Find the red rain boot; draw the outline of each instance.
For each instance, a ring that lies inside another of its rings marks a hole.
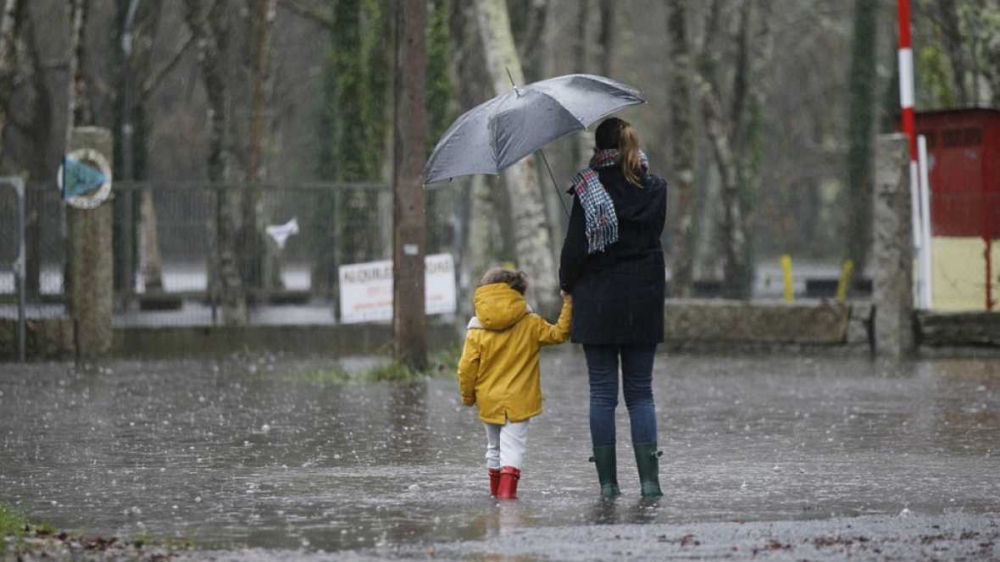
[[[519,469],[509,466],[505,466],[501,469],[498,488],[496,495],[497,499],[517,499],[516,493],[518,482],[521,472]]]
[[[492,498],[497,496],[501,473],[500,469],[488,469],[489,476],[490,482],[490,494]]]

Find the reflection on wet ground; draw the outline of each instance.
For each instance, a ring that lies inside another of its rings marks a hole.
[[[594,469],[590,463],[585,366],[581,351],[565,346],[543,356],[544,414],[533,423],[517,509],[497,509],[487,495],[482,429],[473,410],[462,408],[452,379],[430,379],[407,383],[339,382],[314,375],[316,368],[335,365],[335,359],[261,356],[213,362],[115,362],[82,372],[64,364],[0,365],[0,500],[58,526],[93,533],[184,535],[203,547],[315,548],[331,550],[401,543],[483,539],[521,528],[621,523],[814,519],[872,514],[998,513],[1000,504],[1000,361],[974,359],[925,361],[894,365],[853,358],[659,356],[654,381],[659,420],[665,498],[653,507],[640,503],[623,403],[619,413],[619,474],[625,496],[612,505],[597,500]]]

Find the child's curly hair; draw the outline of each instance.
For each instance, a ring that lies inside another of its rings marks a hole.
[[[482,286],[497,283],[505,283],[509,286],[523,295],[526,291],[528,284],[527,276],[523,271],[504,268],[496,267],[488,270],[482,277],[479,282],[478,286]]]

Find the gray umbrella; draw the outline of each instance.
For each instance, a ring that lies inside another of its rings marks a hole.
[[[574,74],[543,80],[496,97],[476,107],[459,117],[444,134],[428,160],[424,173],[426,184],[465,175],[480,174],[499,174],[508,167],[554,140],[583,129],[602,118],[630,105],[646,103],[638,91],[618,82],[596,75]]]

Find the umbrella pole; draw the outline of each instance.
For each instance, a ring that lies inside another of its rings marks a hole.
[[[559,189],[555,178],[550,166],[544,153],[544,150],[540,149],[539,151],[542,160],[548,172],[550,178],[552,182],[554,189],[556,189],[559,199],[562,204],[565,213],[568,218],[570,214],[565,202],[562,198],[562,194]]]

